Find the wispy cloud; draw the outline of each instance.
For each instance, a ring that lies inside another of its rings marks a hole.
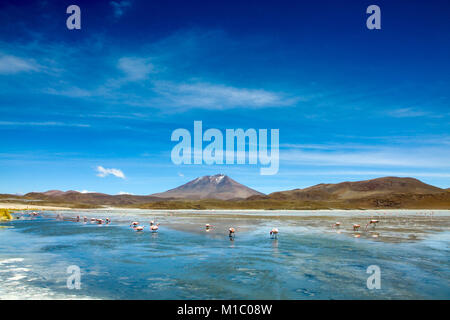
[[[114,15],[117,18],[121,17],[123,15],[126,8],[131,6],[131,2],[129,1],[111,1],[110,4],[112,6]]]
[[[49,127],[90,127],[90,125],[88,124],[68,123],[62,122],[54,122],[50,121],[44,122],[25,122],[5,121],[0,121],[0,126],[28,126]]]
[[[126,75],[126,79],[132,81],[142,80],[146,78],[153,71],[154,67],[150,62],[149,59],[133,57],[121,57],[118,62],[118,68],[123,71]]]
[[[426,116],[430,115],[430,113],[417,109],[413,108],[401,108],[388,112],[388,113],[391,117],[402,118],[419,117]]]
[[[229,86],[223,84],[199,83],[184,83],[162,82],[155,82],[154,90],[172,106],[179,109],[194,108],[217,110],[234,108],[239,107],[254,108],[277,107],[294,105],[298,98],[289,98],[280,93],[273,92],[262,89],[252,89]]]
[[[75,98],[89,97],[92,96],[92,92],[89,91],[78,87],[72,86],[73,87],[69,87],[62,89],[58,89],[52,88],[44,89],[43,92],[49,94],[53,95],[57,95]]]
[[[379,147],[373,150],[327,150],[323,151],[317,150],[316,151],[292,149],[284,150],[280,150],[280,159],[283,163],[287,164],[319,166],[342,166],[365,167],[369,166],[378,167],[399,167],[422,168],[449,168],[450,164],[448,160],[450,153],[446,148],[425,148],[414,148],[412,147],[406,148]]]
[[[97,169],[98,174],[96,175],[99,177],[105,177],[109,175],[112,175],[118,178],[125,179],[125,176],[123,172],[119,169],[110,168],[110,169],[102,167],[103,166],[98,166]]]
[[[39,71],[39,65],[30,59],[25,59],[14,56],[8,55],[0,55],[0,74],[14,74],[22,72]]]
[[[437,178],[450,178],[450,173],[428,172],[404,171],[396,171],[392,170],[388,171],[384,170],[334,170],[312,170],[314,171],[308,170],[303,171],[295,170],[290,170],[288,174],[289,176],[293,175],[298,176],[328,176],[326,177],[335,176],[344,176],[348,177],[355,176],[363,176],[370,177],[368,176],[381,177],[386,176],[409,177],[416,177]]]

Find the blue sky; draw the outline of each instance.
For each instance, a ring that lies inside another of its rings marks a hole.
[[[1,1],[0,10],[0,193],[22,193],[55,189],[118,193],[149,194],[169,189],[202,175],[224,173],[238,181],[265,193],[325,183],[361,180],[384,176],[411,176],[440,187],[450,188],[450,6],[448,1],[246,1],[116,1]],[[277,175],[261,176],[256,165],[173,165],[169,155],[175,143],[170,140],[171,132],[179,127],[193,131],[193,120],[202,120],[204,128],[280,129],[280,169]],[[365,9],[373,3],[381,7],[382,30],[367,30]],[[67,30],[65,9],[73,3],[81,7],[81,30]]]

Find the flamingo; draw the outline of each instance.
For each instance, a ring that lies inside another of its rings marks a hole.
[[[332,228],[337,227],[335,228],[339,228],[341,224],[340,222],[335,222],[332,226]]]
[[[278,229],[276,228],[272,228],[270,232],[271,239],[272,238],[277,239],[278,233]]]
[[[103,219],[96,219],[97,224],[103,224],[104,220],[103,222]]]
[[[79,222],[80,221],[80,217],[79,214],[76,218],[76,221]]]
[[[207,230],[208,230],[212,228],[212,225],[208,224],[205,224],[206,231]]]
[[[139,225],[139,222],[132,222],[130,225],[130,226],[135,227]]]
[[[235,234],[235,228],[231,227],[230,229],[229,227],[229,236],[230,238],[234,238]]]
[[[87,219],[88,220],[86,216],[85,215],[83,219],[85,223],[86,221],[87,223]]]
[[[373,224],[374,229],[376,225],[379,221],[374,219],[373,219],[369,221],[366,225],[365,229],[367,230],[368,226],[372,224]]]
[[[112,221],[108,218],[105,219],[107,224],[108,224]]]
[[[159,228],[158,225],[151,225],[150,228],[151,231],[155,233],[156,232],[157,232]]]
[[[144,226],[137,226],[132,228],[137,232],[142,232],[144,230]]]
[[[358,224],[353,224],[353,229],[354,231],[358,231],[360,227],[360,225]]]

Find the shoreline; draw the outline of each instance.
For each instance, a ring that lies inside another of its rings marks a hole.
[[[52,206],[48,206],[42,205],[44,206],[36,205],[28,205],[21,203],[4,202],[0,202],[0,208],[12,210],[74,210],[74,208],[64,207]]]
[[[12,210],[35,210],[58,211],[125,211],[148,212],[219,212],[266,212],[268,213],[273,212],[318,212],[376,212],[448,212],[450,209],[427,209],[423,208],[419,209],[412,209],[408,208],[402,209],[397,208],[393,209],[386,208],[384,209],[156,209],[136,208],[114,207],[92,208],[63,207],[57,206],[35,205],[29,205],[21,203],[9,202],[0,202],[0,208]]]

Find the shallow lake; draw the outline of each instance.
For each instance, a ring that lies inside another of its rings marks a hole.
[[[38,217],[17,213],[13,221],[0,223],[0,299],[450,299],[450,211],[210,211],[90,210],[82,211],[41,212]],[[81,289],[67,288],[67,267],[77,265],[81,272]],[[369,290],[367,286],[367,268],[372,265],[379,266],[381,288]],[[112,219],[110,224],[83,223],[82,216]],[[130,226],[131,221],[137,221],[144,226],[144,232],[136,232]],[[149,220],[160,223],[158,233],[149,232]],[[268,234],[273,226],[279,229],[278,239],[272,239]],[[228,237],[228,227],[234,227],[236,231],[234,240]],[[366,225],[370,219],[380,220],[376,227]],[[360,231],[352,231],[354,222],[361,225]],[[214,226],[209,230],[204,229],[206,222]],[[337,221],[341,222],[341,227],[331,227]],[[81,216],[81,223],[74,220],[77,215]]]

